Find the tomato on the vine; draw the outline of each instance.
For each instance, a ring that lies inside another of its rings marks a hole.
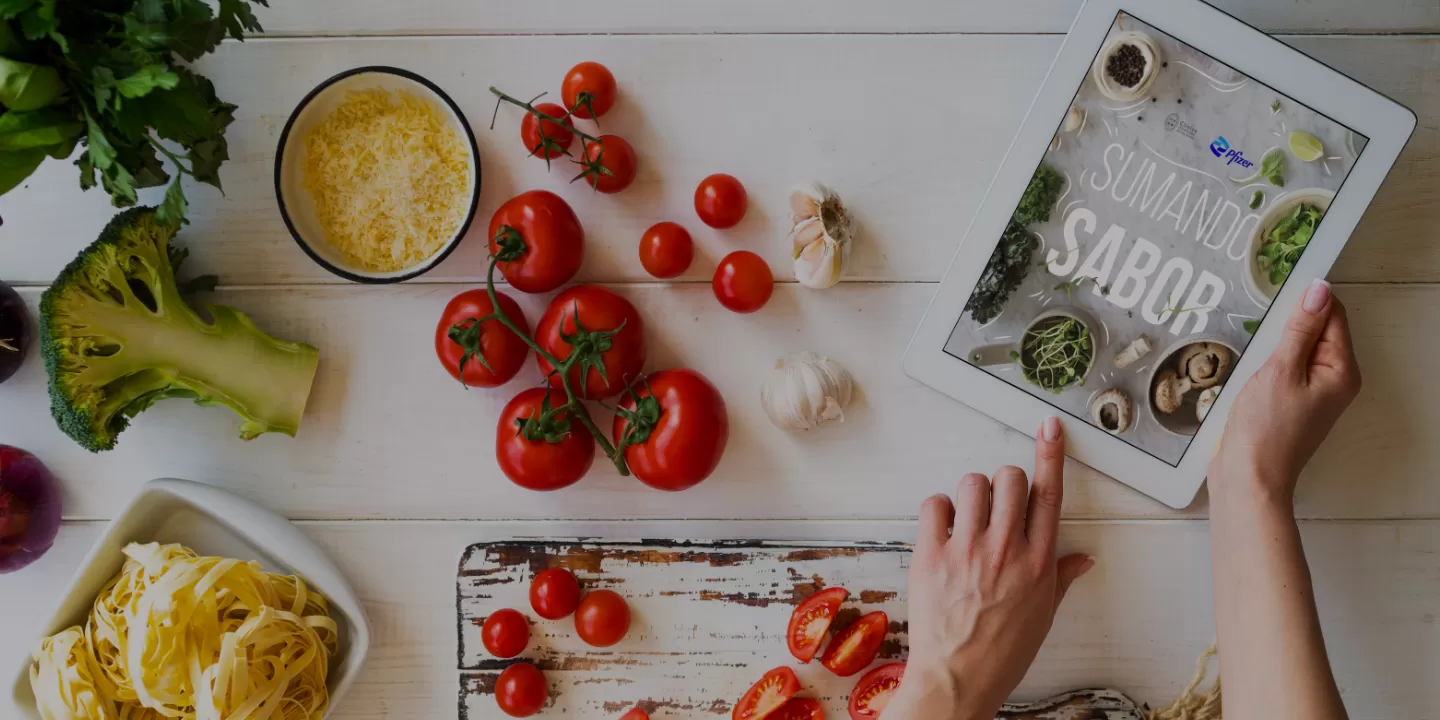
[[[847,710],[852,720],[877,720],[891,701],[901,683],[905,667],[904,663],[891,663],[877,668],[864,675],[857,683],[851,694]]]
[[[510,401],[502,411],[498,421],[495,446],[498,464],[507,477],[519,486],[534,490],[555,490],[576,483],[589,469],[595,456],[595,442],[587,429],[571,416],[572,410],[550,412],[568,403],[564,392],[546,388],[532,388],[523,391]]]
[[[729,174],[717,173],[704,178],[697,187],[694,196],[695,209],[701,220],[711,227],[719,229],[728,229],[740,223],[746,213],[748,202],[747,193],[739,180]]]
[[[774,279],[771,270],[760,256],[752,252],[743,250],[730,253],[719,264],[712,279],[712,289],[717,299],[726,308],[738,313],[750,313],[761,309],[768,301],[773,293]]]
[[[802,602],[793,612],[788,624],[786,635],[788,649],[792,655],[803,663],[809,663],[818,651],[830,626],[837,615],[841,605],[848,598],[848,591],[841,587],[831,587],[815,593]]]
[[[669,491],[685,490],[706,479],[718,466],[728,439],[728,417],[724,401],[719,392],[704,376],[693,370],[676,369],[656,373],[633,385],[630,392],[621,402],[612,427],[612,437],[617,447],[624,447],[624,460],[635,477],[651,487]]]
[[[521,136],[527,151],[532,155],[546,160],[568,154],[568,150],[574,139],[574,132],[565,125],[549,120],[542,120],[534,114],[527,112],[522,120],[521,127]],[[534,106],[534,109],[552,118],[563,118],[566,114],[565,109],[555,103],[542,103]]]
[[[536,325],[535,340],[543,350],[562,363],[574,353],[581,356],[566,375],[571,391],[586,399],[602,399],[616,394],[638,377],[646,359],[643,331],[644,325],[639,313],[629,301],[605,288],[593,285],[581,285],[567,289],[554,298]],[[561,377],[544,355],[536,353],[537,363],[542,374],[549,378],[552,386],[562,388]]]
[[[534,190],[517,195],[503,204],[492,217],[489,227],[489,250],[499,261],[497,266],[511,286],[525,293],[541,293],[553,290],[571,279],[578,270],[583,259],[584,231],[576,214],[562,198],[548,191]]]
[[[635,179],[637,161],[635,151],[629,142],[616,135],[600,135],[598,141],[585,141],[582,163],[586,168],[576,179],[584,178],[586,183],[599,192],[611,194],[620,192],[629,187]]]
[[[873,662],[880,650],[888,631],[888,616],[883,611],[874,611],[863,616],[848,626],[837,635],[826,649],[821,661],[824,666],[839,677],[849,677],[861,671]]]
[[[436,328],[434,341],[437,357],[450,374],[465,385],[489,388],[502,385],[517,375],[531,349],[523,339],[495,318],[475,322],[494,312],[494,307],[486,290],[478,289],[462,292],[449,301]],[[497,292],[496,296],[503,311],[523,332],[529,334],[529,326],[519,305],[507,295]]]
[[[579,604],[581,596],[581,589],[577,579],[570,570],[563,568],[549,568],[537,574],[532,580],[529,591],[531,605],[535,612],[543,618],[551,620],[563,619],[573,613]]]
[[[639,247],[639,254],[642,265],[649,274],[657,278],[667,279],[682,275],[692,262],[694,253],[692,237],[684,227],[674,222],[661,222],[650,227],[643,235]]]
[[[482,643],[489,653],[499,658],[512,658],[523,652],[528,643],[530,632],[529,624],[522,614],[515,610],[506,608],[495,612],[486,617],[481,630]]]
[[[598,118],[606,114],[615,103],[617,91],[617,85],[614,76],[604,65],[594,62],[582,62],[571,68],[567,73],[562,83],[561,94],[566,107],[572,109],[575,116],[586,119]]]
[[[627,602],[617,593],[604,589],[590,592],[584,596],[575,612],[575,627],[578,634],[584,642],[595,647],[608,647],[617,643],[626,635],[630,626],[631,615]]]
[[[732,709],[732,720],[763,720],[782,707],[802,689],[799,680],[791,668],[781,666],[769,671],[747,691]]]
[[[825,716],[823,707],[819,701],[812,698],[792,698],[766,717],[765,720],[824,720]]]
[[[548,684],[542,672],[532,664],[525,662],[516,662],[502,671],[495,683],[494,690],[496,701],[501,710],[512,717],[525,717],[533,715],[541,710],[548,698],[549,691]]]

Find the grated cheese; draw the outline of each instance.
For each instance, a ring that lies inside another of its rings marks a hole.
[[[370,271],[391,272],[415,266],[435,254],[457,231],[467,210],[471,191],[467,147],[456,132],[429,102],[405,92],[379,89],[347,93],[345,102],[307,133],[303,184],[314,200],[317,214],[329,242],[358,265]]]

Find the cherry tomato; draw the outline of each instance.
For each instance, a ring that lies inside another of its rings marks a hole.
[[[563,568],[549,568],[537,574],[532,581],[529,591],[531,606],[542,619],[557,620],[568,616],[575,611],[580,602],[581,590],[578,581],[570,570]]]
[[[737,313],[749,313],[757,311],[767,303],[773,293],[774,281],[772,273],[765,261],[753,252],[741,250],[730,253],[719,264],[712,279],[712,289],[716,297],[723,306]]]
[[[624,139],[615,135],[600,135],[599,142],[587,141],[584,146],[584,160],[593,163],[598,163],[604,170],[595,170],[587,169],[584,182],[600,192],[610,194],[621,192],[632,184],[636,175],[636,155],[632,146]]]
[[[513,717],[526,717],[535,714],[541,710],[548,698],[549,688],[543,673],[532,664],[525,662],[517,662],[507,667],[498,677],[494,690],[496,701],[502,711]]]
[[[904,663],[891,663],[877,668],[864,675],[856,685],[850,696],[848,711],[852,720],[877,720],[891,701],[901,682],[905,667]]]
[[[535,338],[540,347],[562,362],[575,352],[599,351],[600,366],[582,363],[571,367],[567,375],[571,390],[588,399],[601,399],[617,394],[639,376],[646,358],[642,318],[630,302],[607,289],[593,285],[581,285],[567,289],[554,298],[537,324]],[[558,388],[563,386],[559,374],[552,375],[553,366],[537,352],[537,363],[542,374],[549,378],[552,386]]]
[[[650,720],[650,717],[646,711],[639,707],[636,707],[629,710],[623,715],[621,716],[620,720]]]
[[[866,614],[847,627],[834,638],[826,649],[821,661],[824,666],[839,677],[847,677],[855,675],[873,662],[879,652],[888,631],[888,617],[885,612],[877,611]]]
[[[766,716],[765,720],[824,720],[825,716],[823,707],[819,701],[811,698],[792,698],[772,713]]]
[[[655,373],[633,387],[634,391],[621,401],[620,407],[636,418],[632,420],[624,414],[617,414],[612,425],[612,438],[617,445],[626,442],[624,458],[635,477],[651,487],[669,491],[685,490],[706,479],[718,466],[728,439],[728,417],[724,402],[719,392],[704,376],[693,370],[677,369]]]
[[[499,658],[512,658],[522,653],[528,643],[530,631],[529,624],[521,613],[512,609],[503,609],[490,614],[485,620],[481,631],[482,643],[491,654]]]
[[[776,667],[768,672],[748,690],[735,705],[732,711],[732,720],[761,720],[768,717],[801,691],[801,685],[796,675],[789,667]]]
[[[831,624],[835,618],[841,605],[848,596],[848,591],[840,587],[831,587],[811,595],[793,611],[787,629],[787,645],[791,654],[803,663],[808,663],[815,655],[819,649]]]
[[[534,490],[555,490],[576,483],[590,469],[595,453],[595,443],[588,431],[567,412],[557,413],[545,423],[536,422],[546,409],[561,406],[567,402],[564,392],[543,388],[531,388],[520,393],[506,405],[499,417],[496,439],[496,455],[500,469],[517,485]]]
[[[567,107],[573,109],[575,116],[587,119],[597,118],[606,114],[615,102],[617,91],[616,81],[612,73],[605,66],[595,62],[583,62],[573,67],[567,72],[562,84],[562,99]]]
[[[684,227],[672,222],[662,222],[654,225],[645,232],[640,242],[639,249],[640,260],[646,271],[654,277],[664,279],[673,278],[682,275],[692,262],[694,253],[692,237]]]
[[[566,155],[575,135],[569,127],[549,120],[542,121],[536,114],[526,112],[521,124],[521,136],[527,151],[532,155],[544,159],[548,159]],[[559,118],[565,116],[565,109],[555,103],[542,103],[534,106],[536,110],[550,117]]]
[[[517,195],[503,204],[491,218],[489,247],[491,254],[502,254],[501,242],[496,237],[507,227],[519,234],[517,239],[510,232],[501,237],[507,246],[524,246],[515,258],[500,261],[498,267],[505,278],[515,289],[528,293],[541,293],[553,290],[571,279],[579,268],[583,259],[584,231],[575,213],[563,199],[549,191],[535,190]]]
[[[711,227],[719,229],[731,228],[740,223],[745,215],[748,201],[746,192],[740,181],[731,175],[720,173],[711,175],[702,180],[695,191],[694,202],[696,211],[702,221]]]
[[[594,647],[609,647],[619,642],[627,634],[631,620],[631,614],[625,599],[611,590],[595,590],[585,595],[575,612],[575,628],[582,640]]]
[[[497,319],[491,319],[477,325],[475,321],[492,313],[494,306],[485,290],[470,290],[455,296],[447,305],[437,326],[434,339],[436,355],[450,374],[465,385],[489,388],[503,385],[517,374],[529,352],[529,345]],[[511,297],[496,292],[501,309],[525,333],[529,334],[529,326],[520,307]]]

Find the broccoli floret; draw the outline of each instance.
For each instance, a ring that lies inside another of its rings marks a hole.
[[[247,315],[224,306],[204,305],[208,322],[183,299],[175,278],[170,240],[176,229],[156,221],[154,208],[134,208],[118,214],[95,241],[68,265],[41,298],[41,353],[48,373],[52,413],[62,431],[91,452],[111,449],[131,418],[164,398],[189,398],[202,405],[223,404],[243,417],[239,435],[247,440],[266,432],[281,432],[293,436],[298,428],[318,364],[319,351],[308,345],[277,340],[258,329]]]

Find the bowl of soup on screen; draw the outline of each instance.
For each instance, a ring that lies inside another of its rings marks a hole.
[[[473,132],[458,106],[436,84],[407,70],[385,67],[363,67],[343,72],[321,83],[297,104],[281,135],[275,163],[275,190],[281,214],[294,240],[315,262],[334,274],[356,282],[389,283],[415,278],[441,262],[460,242],[473,219],[478,203],[481,177],[479,154]]]

